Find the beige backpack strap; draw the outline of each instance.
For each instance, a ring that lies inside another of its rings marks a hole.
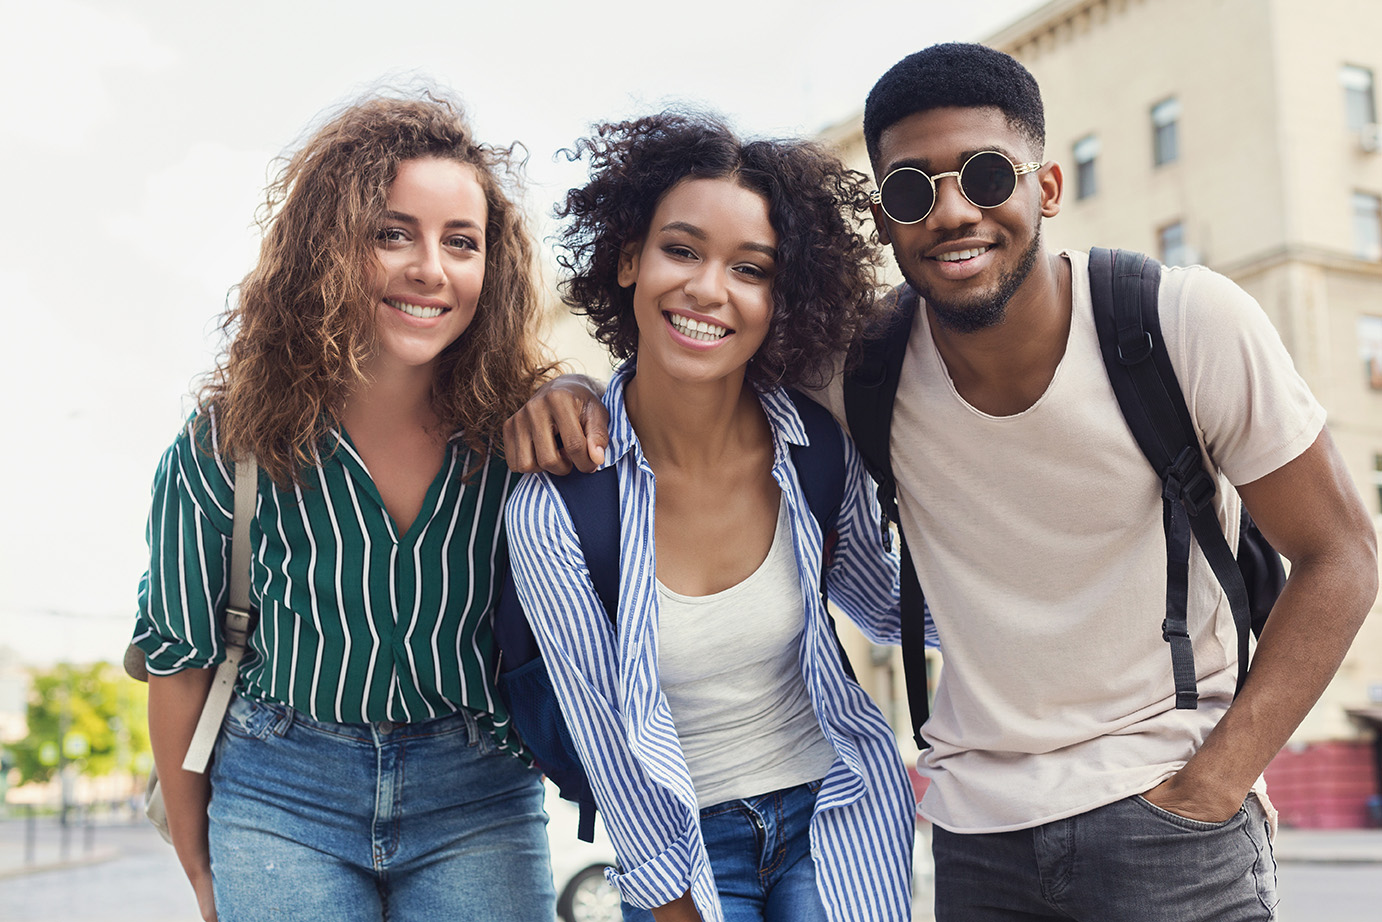
[[[223,619],[222,634],[226,652],[223,662],[218,665],[202,712],[182,766],[185,771],[205,772],[238,676],[238,670],[247,646],[251,622],[250,588],[251,580],[250,526],[255,512],[258,480],[256,459],[250,454],[236,463],[231,559],[228,600]]]

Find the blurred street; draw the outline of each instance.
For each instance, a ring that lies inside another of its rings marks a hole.
[[[8,922],[196,922],[194,902],[170,847],[141,819],[106,815],[88,824],[72,824],[64,850],[62,831],[54,817],[37,818],[30,826],[23,818],[0,819],[0,918]],[[1382,830],[1305,831],[1283,829],[1277,841],[1281,922],[1377,922],[1382,896]],[[920,868],[916,922],[930,920],[929,876]]]
[[[72,824],[66,839],[55,817],[39,817],[32,825],[24,819],[11,818],[0,821],[0,918],[8,922],[79,922],[197,922],[195,902],[172,850],[142,816],[133,819],[106,817],[88,826]]]

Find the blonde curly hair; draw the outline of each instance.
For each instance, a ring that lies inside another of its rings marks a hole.
[[[471,165],[488,202],[485,279],[474,319],[464,334],[439,355],[433,389],[433,406],[446,433],[461,429],[468,445],[482,452],[498,441],[504,422],[554,370],[536,338],[539,298],[532,245],[525,216],[515,202],[522,160],[513,147],[498,148],[476,142],[458,104],[429,90],[417,98],[374,96],[350,105],[317,130],[299,151],[287,158],[268,188],[259,223],[264,233],[258,263],[242,282],[221,323],[230,344],[199,396],[201,408],[214,408],[220,449],[228,458],[252,451],[267,474],[278,484],[303,483],[303,471],[316,464],[326,431],[337,422],[348,394],[369,382],[363,369],[376,347],[373,279],[376,269],[375,238],[386,210],[387,192],[401,162],[429,156]]]

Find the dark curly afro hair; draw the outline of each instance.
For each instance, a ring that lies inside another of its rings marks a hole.
[[[684,179],[726,178],[762,195],[768,204],[769,219],[778,237],[777,269],[772,286],[773,314],[767,335],[746,371],[746,379],[759,391],[778,386],[821,386],[832,370],[835,356],[847,350],[858,332],[880,312],[874,298],[879,251],[859,230],[858,220],[868,211],[867,177],[846,167],[815,143],[793,140],[742,141],[717,117],[675,109],[637,120],[604,124],[564,153],[570,160],[588,159],[591,179],[585,186],[571,190],[555,214],[566,221],[558,236],[558,264],[567,275],[560,285],[563,300],[576,312],[588,316],[596,338],[621,360],[635,355],[639,343],[631,290],[618,283],[619,254],[627,243],[645,240],[655,209],[665,194]]]
[[[869,158],[877,170],[881,134],[892,125],[913,114],[943,107],[994,107],[1002,111],[1009,124],[1035,144],[1038,153],[1044,149],[1045,137],[1044,107],[1037,81],[1019,61],[1002,52],[977,43],[946,43],[929,46],[900,60],[879,79],[867,97],[864,118],[864,136]]]

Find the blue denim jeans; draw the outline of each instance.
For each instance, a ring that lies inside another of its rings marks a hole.
[[[340,724],[319,722],[289,708],[235,697],[225,720],[211,771],[210,845],[215,897],[220,922],[344,920],[550,922],[556,913],[540,775],[509,754],[498,752],[467,711],[418,724]]]
[[[820,782],[813,782],[774,792],[706,807],[699,812],[701,829],[726,922],[825,922],[826,914],[817,889],[811,855],[809,829]],[[653,922],[650,911],[623,904],[624,922]]]
[[[1136,796],[1072,817],[1029,829],[993,834],[957,834],[934,828],[936,922],[1017,922],[1021,920],[1081,920],[1085,922],[1263,922],[1276,918],[1276,870],[1263,809],[1255,796],[1250,795],[1238,813],[1225,823],[1208,823],[1177,816]]]

